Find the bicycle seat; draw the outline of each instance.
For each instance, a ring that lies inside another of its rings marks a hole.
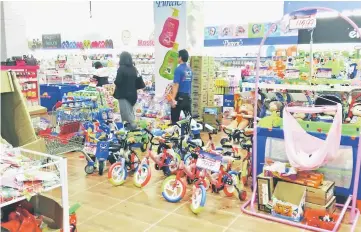
[[[221,147],[226,148],[232,149],[233,148],[232,144],[229,144],[227,143],[225,144]]]
[[[252,148],[252,144],[246,144],[248,143],[244,144],[241,145],[242,149],[250,150]]]
[[[120,150],[122,147],[120,144],[111,144],[109,148],[109,151],[115,152]]]

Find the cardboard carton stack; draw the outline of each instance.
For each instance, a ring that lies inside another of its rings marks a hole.
[[[300,211],[300,207],[304,204],[305,206],[305,210],[312,209],[323,210],[330,214],[334,213],[336,208],[336,198],[334,195],[335,182],[323,180],[323,175],[318,173],[299,173],[296,178],[306,178],[310,180],[318,180],[322,175],[321,186],[314,187],[307,185],[302,185],[297,182],[292,183],[276,177],[269,176],[264,172],[257,177],[258,201],[258,210],[273,214],[273,216],[277,216],[282,218],[286,218],[293,221],[299,221],[303,216]],[[290,211],[298,211],[297,215],[286,215]],[[289,210],[281,211],[288,208],[289,206]],[[296,187],[298,186],[303,188]]]
[[[208,86],[207,91],[208,89],[207,96],[207,105],[210,106],[214,106],[215,85],[216,74],[215,71],[216,67],[215,66],[215,62],[214,57],[209,57],[209,65],[208,69],[209,75],[207,85],[208,83]]]
[[[200,116],[201,117],[203,113],[203,107],[207,106],[208,102],[208,90],[209,84],[208,86],[209,78],[209,68],[210,62],[209,64],[210,57],[202,56],[193,56],[195,57],[191,57],[191,67],[193,72],[192,93],[192,115],[196,114]],[[212,57],[213,61],[213,68],[214,66],[214,60]]]

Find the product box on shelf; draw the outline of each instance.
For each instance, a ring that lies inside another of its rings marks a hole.
[[[257,178],[258,199],[258,210],[263,211],[269,213],[271,213],[271,207],[268,207],[270,201],[271,201],[274,188],[273,178],[271,177],[266,177],[262,174],[260,174]]]
[[[320,205],[307,202],[306,202],[305,206],[306,210],[308,209],[312,209],[323,210],[331,214],[333,214],[335,212],[336,208],[336,196],[333,196],[326,205]]]
[[[296,184],[285,182],[278,182],[274,191],[272,198],[272,215],[284,219],[299,222],[303,220],[304,210],[306,195],[306,187]]]
[[[223,96],[224,95],[214,95],[214,105],[217,106],[222,107],[223,105],[223,99],[224,101]]]

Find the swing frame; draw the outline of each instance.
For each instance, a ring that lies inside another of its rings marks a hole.
[[[322,229],[317,227],[310,226],[305,224],[294,222],[287,220],[260,213],[257,211],[257,207],[255,207],[257,191],[257,119],[257,102],[258,96],[260,60],[261,50],[266,40],[271,33],[272,29],[271,26],[264,36],[259,47],[256,66],[255,93],[254,118],[253,152],[252,150],[253,169],[252,172],[253,191],[251,199],[244,203],[241,207],[242,212],[249,215],[284,224],[291,226],[318,232],[330,232],[331,230]],[[332,231],[336,232],[340,227],[347,210],[350,210],[350,217],[351,231],[355,231],[360,212],[356,207],[358,189],[361,164],[361,132],[360,134],[358,144],[355,175],[353,186],[353,192],[347,199],[344,205],[340,204],[336,204],[337,207],[342,209],[338,219]],[[340,17],[347,21],[361,36],[361,32],[357,25],[348,17],[333,9],[322,7],[305,7],[296,11],[311,10],[316,10],[337,13],[339,18]],[[281,23],[280,19],[277,23]]]

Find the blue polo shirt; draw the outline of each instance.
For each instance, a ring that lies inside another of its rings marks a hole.
[[[178,92],[181,93],[191,95],[191,89],[193,76],[192,75],[192,71],[189,66],[185,63],[182,63],[184,64],[180,64],[175,70],[174,77],[174,83],[178,83],[179,84],[179,88]]]

